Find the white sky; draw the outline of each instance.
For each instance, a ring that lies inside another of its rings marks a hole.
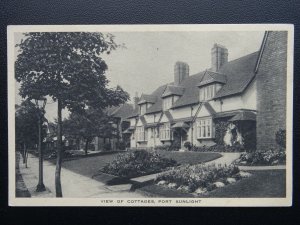
[[[246,32],[204,32],[130,32],[114,33],[116,43],[120,44],[124,43],[127,48],[121,48],[114,51],[109,55],[104,55],[103,57],[108,65],[107,77],[110,81],[110,87],[119,85],[130,94],[132,99],[136,92],[149,94],[154,91],[157,87],[165,83],[172,82],[174,78],[173,72],[175,61],[183,61],[189,64],[190,70],[190,75],[200,72],[210,67],[211,59],[210,51],[214,43],[218,43],[227,47],[229,54],[229,61],[259,50],[263,38],[264,32],[260,31],[256,32],[252,31]],[[49,99],[46,108],[46,117],[49,121],[53,121],[56,116],[57,105]],[[21,33],[16,33],[14,42],[19,43],[23,36]],[[16,103],[19,104],[22,98],[18,95],[18,89],[19,85],[17,83],[16,96]],[[65,111],[64,115],[68,115]]]

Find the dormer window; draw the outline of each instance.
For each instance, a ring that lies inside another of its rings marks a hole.
[[[212,99],[219,90],[221,89],[222,85],[226,83],[226,76],[223,74],[218,73],[210,71],[206,71],[204,76],[202,80],[198,85],[199,89],[199,100],[202,101],[206,101]]]
[[[137,103],[139,106],[140,111],[139,109],[139,111],[140,115],[144,115],[149,107],[150,107],[154,104],[156,100],[156,96],[151,95],[147,95],[143,94],[142,95],[139,102]]]
[[[140,115],[144,115],[146,112],[147,108],[147,104],[143,104],[141,105],[140,106]]]
[[[199,100],[202,101],[204,101],[209,100],[213,98],[215,94],[215,85],[210,85],[208,86],[207,86],[200,88],[200,96]]]
[[[172,85],[168,85],[162,96],[163,100],[163,111],[165,111],[169,110],[178,99],[182,96],[184,92],[184,88],[182,87]]]

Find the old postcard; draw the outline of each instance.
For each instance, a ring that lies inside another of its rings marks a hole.
[[[292,206],[292,180],[293,60],[294,26],[284,24],[259,24],[211,25],[86,25],[34,26],[8,26],[8,54],[9,166],[9,205],[14,206],[152,206]]]

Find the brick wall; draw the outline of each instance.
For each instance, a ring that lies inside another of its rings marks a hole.
[[[266,41],[262,57],[258,69],[256,78],[257,80],[257,123],[256,127],[257,133],[257,151],[264,151],[274,147],[278,147],[275,138],[275,133],[281,128],[286,130],[286,92],[287,60],[287,32],[283,31],[277,31],[275,32],[269,32]]]

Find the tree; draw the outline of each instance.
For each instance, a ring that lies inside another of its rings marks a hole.
[[[63,121],[64,131],[64,135],[82,138],[85,140],[85,153],[87,156],[88,147],[93,138],[98,137],[110,137],[114,136],[116,132],[116,128],[113,127],[110,122],[113,119],[108,116],[102,111],[93,108],[89,108],[89,109],[82,113],[74,112],[70,114],[69,118]]]
[[[38,113],[37,109],[34,104],[27,100],[24,100],[20,105],[16,105],[15,119],[16,141],[16,145],[21,147],[18,148],[22,149],[23,163],[26,163],[26,168],[27,166],[27,149],[37,143],[38,137],[38,119],[37,117]],[[42,134],[45,135],[45,131],[44,129]]]
[[[22,97],[35,98],[43,96],[50,96],[53,100],[57,102],[57,137],[58,143],[56,169],[55,175],[56,193],[56,197],[62,197],[61,179],[60,179],[62,156],[62,109],[66,108],[73,112],[83,112],[88,106],[101,109],[111,106],[117,105],[128,100],[129,96],[121,87],[111,88],[107,88],[108,82],[105,73],[107,66],[101,55],[105,53],[109,54],[113,50],[120,46],[114,42],[114,36],[110,34],[79,32],[34,32],[32,33],[25,33],[25,39],[18,44],[19,52],[15,65],[15,76],[17,81],[21,83],[20,94]]]

